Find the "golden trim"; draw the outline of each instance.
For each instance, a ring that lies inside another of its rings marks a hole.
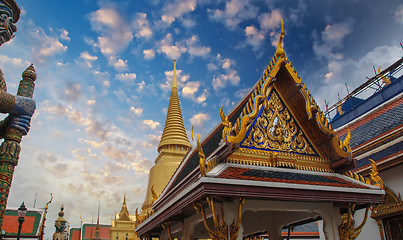
[[[220,240],[225,239],[236,240],[238,236],[239,228],[241,222],[242,210],[245,201],[244,198],[240,198],[238,204],[238,211],[237,218],[233,220],[233,221],[229,228],[227,224],[224,221],[224,213],[222,208],[221,214],[221,218],[217,217],[217,212],[215,208],[214,201],[212,197],[207,197],[206,199],[211,209],[214,225],[213,229],[208,225],[204,207],[200,202],[195,202],[194,207],[197,213],[201,212],[203,218],[203,222],[209,235],[212,240]]]
[[[353,218],[355,213],[355,203],[349,203],[348,209],[348,213],[343,214],[342,217],[342,222],[339,227],[338,226],[339,232],[340,240],[352,240],[357,238],[361,232],[363,227],[365,224],[367,220],[369,207],[366,208],[365,214],[362,222],[358,227],[354,228],[354,226],[355,222]]]
[[[346,176],[369,185],[377,186],[384,190],[385,190],[385,187],[381,178],[378,174],[376,163],[371,159],[369,159],[371,162],[370,177],[368,178],[356,173],[356,172],[347,171],[345,174]]]
[[[403,202],[401,198],[400,194],[397,194],[390,189],[391,188],[385,186],[385,194],[383,198],[383,204],[377,205],[372,208],[371,218],[378,219],[379,219],[398,213],[402,213],[403,211]]]
[[[169,224],[166,222],[162,223],[161,225],[164,230],[167,230],[169,240],[173,240],[176,239],[172,237],[172,236]],[[178,240],[181,240],[181,238],[176,238]]]
[[[223,162],[258,166],[275,167],[288,167],[297,169],[302,170],[312,171],[327,172],[334,172],[330,167],[330,160],[320,157],[297,154],[282,152],[267,151],[254,149],[242,148],[241,147]]]
[[[204,152],[199,141],[199,135],[197,135],[197,141],[198,155],[200,160],[199,161],[199,165],[200,169],[201,177],[205,177],[206,175],[206,169],[205,164],[206,166],[206,160]]]
[[[371,161],[371,165],[370,176],[371,180],[375,182],[374,186],[378,186],[382,189],[386,189],[385,188],[383,181],[379,175],[378,174],[376,163],[372,159],[368,159]]]

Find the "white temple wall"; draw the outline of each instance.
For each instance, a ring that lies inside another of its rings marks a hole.
[[[403,194],[403,165],[400,165],[384,171],[378,173],[383,180],[385,185],[392,189],[396,194],[400,193]],[[370,210],[367,222],[364,227],[360,235],[358,236],[357,240],[368,240],[366,239],[381,240],[378,226],[375,220],[370,217],[371,212]],[[356,226],[358,226],[362,221],[363,217],[365,213],[365,208],[356,212],[355,216]]]

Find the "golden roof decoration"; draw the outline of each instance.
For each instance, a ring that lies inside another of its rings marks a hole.
[[[126,199],[126,194],[124,194],[124,198],[123,202],[122,207],[119,213],[119,220],[126,221],[130,221],[130,217],[129,212],[127,208]]]
[[[371,162],[370,177],[368,178],[354,172],[349,171],[345,173],[345,175],[356,180],[370,185],[377,186],[382,189],[385,190],[385,187],[381,178],[378,174],[376,163],[376,162],[371,159],[369,159]]]
[[[333,166],[338,169],[345,164],[351,164],[351,160],[350,135],[349,133],[343,142],[339,140],[327,119],[292,65],[286,56],[282,46],[282,42],[284,38],[284,22],[280,19],[282,27],[276,51],[270,63],[263,73],[263,75],[257,83],[255,88],[250,95],[242,111],[234,123],[231,123],[225,115],[221,107],[220,112],[223,128],[222,137],[225,142],[229,142],[232,145],[240,143],[244,144],[248,135],[253,134],[256,141],[260,141],[264,144],[263,136],[268,137],[267,130],[274,137],[278,145],[284,145],[277,149],[266,149],[272,151],[294,152],[298,154],[302,154],[320,157],[327,166],[326,168],[320,167],[296,164],[287,162],[272,163],[268,165],[289,166],[294,166],[300,169],[320,169],[320,171],[333,171]],[[267,123],[263,128],[266,132],[258,133],[251,133],[251,127],[253,122],[258,122]],[[275,102],[279,107],[282,103],[284,107],[279,111],[275,112],[272,108],[273,104],[269,98],[277,94],[279,100]],[[319,143],[313,144],[316,140],[315,136],[320,136],[327,141],[326,147]],[[308,130],[313,123],[318,131],[313,135]],[[261,115],[260,111],[262,107],[266,110],[266,119],[260,119]],[[294,110],[287,113],[282,109],[289,109],[291,103]],[[288,85],[293,82],[292,91],[287,92]],[[296,132],[292,125],[302,128],[300,132]],[[300,105],[305,105],[305,113],[300,111]],[[298,119],[292,117],[295,111],[298,113]],[[290,98],[295,96],[300,101],[295,103],[295,100]],[[329,154],[326,149],[330,147],[333,151]],[[299,136],[299,140],[295,140],[295,136]],[[290,135],[294,136],[291,142]],[[272,148],[272,144],[266,143],[271,146]]]
[[[173,146],[171,145],[180,146],[184,146],[185,151],[191,147],[187,135],[183,122],[180,104],[179,99],[177,86],[176,65],[176,60],[174,60],[174,68],[173,75],[172,88],[170,98],[165,125],[161,139],[158,148],[158,153],[165,146]]]

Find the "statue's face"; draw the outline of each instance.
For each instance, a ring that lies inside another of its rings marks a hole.
[[[7,6],[4,2],[0,0],[0,45],[10,40],[13,36],[14,32],[18,31],[17,30],[17,29],[12,20],[13,20],[13,12],[11,8]]]

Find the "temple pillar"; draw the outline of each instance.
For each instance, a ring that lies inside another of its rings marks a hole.
[[[339,240],[339,236],[338,227],[341,223],[341,219],[340,210],[331,203],[329,203],[324,206],[316,211],[319,213],[323,220],[323,233],[325,237],[326,240]]]
[[[193,239],[194,237],[194,231],[196,223],[203,221],[199,213],[191,217],[184,220],[183,224],[183,228],[182,239]],[[197,218],[198,221],[196,222],[195,218]]]

